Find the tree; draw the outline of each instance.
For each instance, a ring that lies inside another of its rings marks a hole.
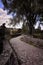
[[[23,18],[23,16],[25,16],[27,20],[29,26],[30,34],[32,34],[32,31],[33,31],[34,27],[33,26],[36,22],[35,19],[36,19],[36,15],[37,15],[39,9],[41,12],[40,7],[37,7],[40,0],[37,1],[37,0],[2,0],[3,4],[4,4],[4,9],[7,9],[8,10],[8,15],[9,13],[13,12],[13,13],[16,13],[17,16],[15,20],[18,18],[18,22],[21,18]],[[41,0],[41,1],[43,1]],[[42,2],[41,3],[42,3]],[[40,12],[39,13],[40,13]]]

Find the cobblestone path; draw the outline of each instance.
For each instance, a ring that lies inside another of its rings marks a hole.
[[[10,42],[12,46],[15,50],[18,56],[18,57],[21,61],[21,65],[43,65],[43,49],[38,48],[31,45],[27,44],[24,42],[20,40],[21,36],[20,37],[14,38],[11,39]]]

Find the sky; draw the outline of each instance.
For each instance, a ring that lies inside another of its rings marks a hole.
[[[4,7],[1,1],[1,0],[0,1],[0,8],[3,8]]]
[[[14,26],[13,25],[9,26],[8,24],[11,22],[9,22],[9,18],[13,18],[12,17],[11,15],[7,15],[7,11],[2,9],[4,8],[2,7],[4,7],[1,1],[1,0],[0,1],[0,26],[4,23],[6,23],[6,27],[10,28],[14,28],[14,27],[17,28],[22,28],[22,23],[21,22],[18,24],[13,27]],[[7,23],[7,21],[8,21],[8,22]]]
[[[1,0],[0,1],[0,26],[3,22],[4,23],[10,18],[12,17],[9,15],[7,15],[7,11],[4,11],[3,9],[3,5],[1,1]]]
[[[1,0],[0,1],[0,25],[3,25],[1,24],[6,23],[6,26],[9,27],[8,24],[9,22],[9,18],[13,18],[12,17],[11,15],[7,15],[7,11],[2,9],[4,8],[2,7],[4,7],[1,1]],[[22,28],[23,21],[21,24],[21,22],[14,27],[18,28]],[[38,21],[35,26],[35,28],[36,30],[38,26],[40,22],[40,21]],[[43,31],[43,26],[41,24],[41,28]],[[38,17],[37,15],[37,19],[41,19]],[[13,27],[14,28],[12,25],[10,27]],[[5,22],[8,21],[7,23]]]

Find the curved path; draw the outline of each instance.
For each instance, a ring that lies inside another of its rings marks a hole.
[[[17,54],[19,59],[21,60],[21,65],[43,65],[43,49],[40,49],[31,45],[27,44],[19,39],[22,37],[20,36],[16,38],[12,38],[10,41],[10,42],[12,46],[15,50]]]

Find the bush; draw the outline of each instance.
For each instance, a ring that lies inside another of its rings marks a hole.
[[[41,33],[37,34],[33,34],[34,39],[35,38],[38,38],[43,39],[43,34],[39,34]]]

